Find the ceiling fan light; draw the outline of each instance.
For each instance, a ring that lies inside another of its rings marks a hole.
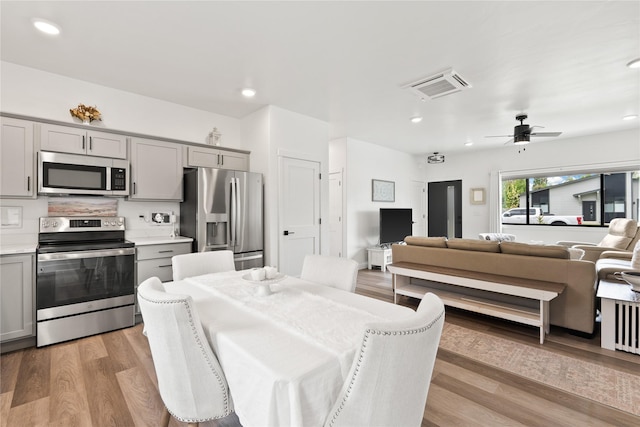
[[[638,118],[638,115],[632,114],[622,117],[624,118],[622,119],[626,121],[630,120],[633,120]]]
[[[410,119],[412,123],[420,123],[423,119],[423,117],[419,116],[415,116]]]
[[[530,143],[530,141],[528,140],[516,140],[515,142],[514,140],[514,145],[525,145]]]

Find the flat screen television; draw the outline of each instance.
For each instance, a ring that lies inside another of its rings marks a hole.
[[[412,208],[380,208],[380,245],[386,245],[397,242],[403,241],[406,236],[412,235]]]

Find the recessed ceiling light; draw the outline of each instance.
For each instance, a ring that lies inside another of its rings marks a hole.
[[[468,141],[463,145],[468,146],[472,146],[473,144],[473,142],[472,141]]]
[[[627,64],[627,67],[632,68],[640,68],[640,58],[638,58],[633,60]]]
[[[623,120],[633,120],[638,118],[638,115],[632,114],[631,115],[627,115],[623,117]]]
[[[418,123],[422,121],[423,119],[423,117],[419,116],[415,116],[410,119],[412,123]]]
[[[254,89],[249,88],[246,88],[242,89],[242,95],[249,98],[255,96],[256,92]]]
[[[49,21],[41,19],[33,19],[33,24],[38,30],[46,34],[51,35],[57,35],[61,32],[59,27],[55,24]]]

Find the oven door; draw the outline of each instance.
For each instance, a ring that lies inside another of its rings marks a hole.
[[[59,307],[92,306],[83,303],[101,300],[112,301],[109,305],[122,305],[133,303],[134,297],[135,273],[135,248],[120,248],[116,249],[78,251],[38,254],[36,284],[36,303],[38,315],[38,320],[72,314],[60,311]],[[97,309],[107,308],[99,305],[93,305]]]

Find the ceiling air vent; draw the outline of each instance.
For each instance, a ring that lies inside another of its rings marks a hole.
[[[470,88],[472,86],[452,69],[447,69],[447,70],[425,78],[424,78],[403,87],[413,90],[421,99],[429,98],[434,99]]]

